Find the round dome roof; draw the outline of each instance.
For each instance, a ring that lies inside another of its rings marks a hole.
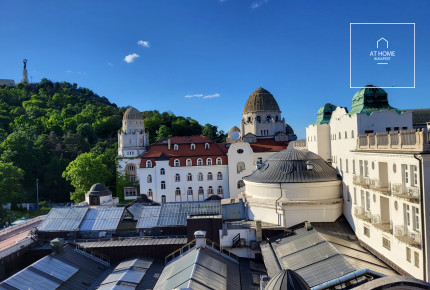
[[[318,112],[317,113],[317,119],[314,125],[319,124],[327,124],[330,122],[331,116],[333,112],[333,111],[338,107],[330,103],[326,103],[326,104],[319,108]]]
[[[250,175],[243,179],[247,181],[262,183],[300,183],[323,182],[341,180],[337,173],[337,170],[324,161],[320,156],[310,151],[292,148],[288,148],[269,157],[264,164]],[[312,169],[308,169],[308,166],[313,167]]]
[[[381,88],[372,85],[368,85],[357,92],[354,96],[352,100],[352,104],[351,111],[348,113],[351,115],[358,113],[370,115],[373,111],[390,110],[394,110],[400,113],[401,111],[390,106],[388,100],[386,91]]]
[[[232,132],[239,132],[240,134],[240,130],[237,126],[233,126],[229,131],[228,133],[228,137],[230,137]]]
[[[294,134],[294,130],[293,129],[289,124],[285,124],[286,132],[285,130],[286,134]]]
[[[108,195],[112,194],[110,190],[109,191],[103,183],[97,183],[93,185],[92,185],[89,191],[89,194],[96,195]]]
[[[264,290],[293,290],[310,289],[309,285],[306,282],[301,276],[292,270],[288,269],[286,270],[282,270],[277,274],[273,277],[269,281]]]
[[[132,107],[131,107],[127,109],[124,114],[123,119],[130,119],[137,120],[135,119],[141,120],[143,119],[141,113],[136,109]]]
[[[268,91],[260,87],[251,94],[248,99],[245,105],[243,112],[245,115],[245,113],[261,111],[276,111],[280,112],[280,109],[278,104],[272,94]]]

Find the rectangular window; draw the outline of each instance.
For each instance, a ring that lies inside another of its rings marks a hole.
[[[407,127],[402,127],[402,130],[407,130]]]
[[[365,194],[363,190],[361,190],[361,206],[364,210],[365,206]]]
[[[415,267],[419,268],[419,253],[414,251],[414,263]]]
[[[386,127],[386,131],[389,132],[391,131],[391,127]]]
[[[350,201],[350,195],[349,186],[346,186],[346,193],[347,201]]]
[[[360,176],[363,176],[364,174],[364,169],[363,162],[361,159],[359,162],[360,172]]]
[[[364,161],[364,176],[367,177],[369,172],[368,169],[368,161],[366,161],[368,160]]]
[[[352,163],[353,174],[356,174],[355,164],[355,160],[353,160]]]
[[[394,131],[399,131],[399,127],[394,127]]]
[[[406,247],[406,260],[409,262],[411,262],[411,249],[408,247]]]
[[[384,237],[383,236],[382,241],[383,247],[389,250],[391,250],[391,245],[390,240]]]
[[[413,165],[410,166],[411,172],[411,186],[417,186],[418,184],[418,177],[417,166]]]
[[[413,226],[414,230],[419,231],[420,227],[419,210],[420,209],[416,207],[412,207],[413,211],[414,221],[412,222],[414,222]]]
[[[355,206],[357,203],[357,198],[356,189],[354,186],[354,202]]]
[[[409,184],[409,176],[408,165],[402,164],[403,181],[403,182],[405,185]]]
[[[370,211],[370,196],[369,192],[366,192],[366,210],[369,211]]]
[[[348,159],[346,159],[345,168],[346,173],[348,173],[349,172]]]
[[[404,204],[404,213],[405,225],[410,226],[410,206],[406,204]]]
[[[370,229],[368,227],[364,226],[364,234],[365,236],[370,237]]]

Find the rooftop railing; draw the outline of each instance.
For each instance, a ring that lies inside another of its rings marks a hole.
[[[399,241],[418,248],[421,248],[421,236],[419,233],[408,231],[407,227],[403,226],[404,225],[400,225],[395,227],[395,231],[394,235]]]
[[[392,234],[393,226],[392,222],[390,221],[382,220],[380,216],[381,215],[372,215],[371,222],[374,227],[388,233]]]
[[[305,140],[298,140],[290,142],[292,143],[294,148],[297,149],[307,149],[307,141]]]
[[[370,186],[370,179],[367,177],[362,176],[358,175],[353,175],[353,184],[357,185],[367,188],[371,187]]]
[[[420,201],[420,195],[419,188],[417,187],[407,187],[402,184],[392,184],[391,189],[392,195],[399,198],[405,199],[411,202],[419,203]]]
[[[402,151],[410,151],[417,152],[430,151],[429,132],[424,131],[420,129],[412,130],[406,130],[391,132],[383,132],[358,135],[357,142],[356,150],[379,150]]]

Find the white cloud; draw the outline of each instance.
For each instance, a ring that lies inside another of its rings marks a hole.
[[[185,98],[199,98],[208,99],[220,97],[220,94],[218,93],[214,93],[216,94],[206,95],[202,94],[198,94],[186,95]]]
[[[254,1],[251,5],[251,9],[256,9],[267,3],[270,0],[257,0],[259,1]]]
[[[110,62],[107,62],[107,65],[110,66],[114,66],[114,64]]]
[[[138,54],[134,53],[132,54],[130,54],[124,57],[124,61],[128,63],[131,63],[135,61],[135,59],[139,58],[140,56]]]
[[[145,48],[149,48],[150,46],[150,45],[149,41],[146,41],[140,40],[136,43],[139,45]]]

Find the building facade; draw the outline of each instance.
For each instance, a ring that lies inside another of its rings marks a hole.
[[[318,116],[317,122],[306,128],[306,141],[308,149],[323,156],[332,163],[342,177],[344,208],[344,214],[362,244],[402,274],[429,281],[428,261],[430,257],[428,252],[429,230],[426,222],[430,204],[430,199],[425,197],[430,194],[430,152],[428,132],[423,129],[414,129],[413,110],[402,111],[389,106],[387,94],[383,89],[372,86],[367,86],[356,93],[352,101],[351,111],[340,107],[330,107],[323,123]]]

